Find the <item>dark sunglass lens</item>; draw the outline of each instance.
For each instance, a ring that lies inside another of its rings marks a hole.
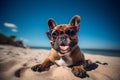
[[[56,31],[52,33],[52,37],[55,38],[60,34],[58,33],[60,32]]]
[[[66,34],[70,35],[68,36],[72,36],[76,35],[76,31],[72,29],[68,29],[66,32]]]

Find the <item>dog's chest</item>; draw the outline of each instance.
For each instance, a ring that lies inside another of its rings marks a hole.
[[[56,63],[60,66],[67,66],[72,65],[72,58],[68,55],[64,55],[66,56],[60,56],[62,57],[58,60],[55,60]]]

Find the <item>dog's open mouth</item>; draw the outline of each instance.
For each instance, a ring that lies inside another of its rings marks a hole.
[[[59,46],[61,50],[63,50],[64,51],[69,49],[69,46]]]

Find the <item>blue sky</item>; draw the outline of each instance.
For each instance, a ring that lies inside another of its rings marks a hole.
[[[50,46],[50,44],[48,39],[45,33],[48,29],[48,27],[47,22],[49,18],[54,18],[57,24],[64,24],[62,23],[68,24],[72,16],[76,15],[76,14],[81,16],[81,24],[79,35],[79,46],[82,48],[86,48],[115,49],[120,49],[120,14],[119,16],[120,12],[119,6],[120,2],[117,0],[0,0],[0,32],[1,32],[7,35],[13,35],[17,36],[17,39],[19,39],[23,40],[25,44],[27,44],[31,46],[42,46],[46,47]]]

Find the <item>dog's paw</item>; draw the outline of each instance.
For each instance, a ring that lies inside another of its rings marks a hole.
[[[48,69],[44,67],[40,64],[36,65],[30,68],[34,71],[38,71],[39,72],[47,70]]]
[[[78,77],[83,78],[87,76],[89,77],[86,73],[86,71],[83,66],[83,65],[79,66],[74,66],[72,69],[73,74]]]

